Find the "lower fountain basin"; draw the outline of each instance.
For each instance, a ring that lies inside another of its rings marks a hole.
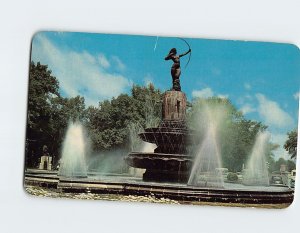
[[[248,206],[270,208],[270,203],[272,208],[284,208],[292,203],[294,195],[294,190],[287,187],[261,186],[245,186],[241,184],[225,183],[223,188],[201,187],[189,186],[185,184],[147,182],[143,182],[140,178],[136,178],[120,174],[101,174],[95,173],[89,174],[88,178],[68,178],[60,179],[55,172],[45,172],[43,173],[39,170],[27,170],[25,173],[25,186],[35,186],[46,187],[68,193],[87,193],[108,194],[128,196],[130,195],[143,196],[153,196],[161,198],[167,198],[177,201],[182,204],[204,204],[209,202],[220,203],[228,203],[232,206],[241,206],[241,204]]]
[[[143,169],[147,169],[143,176],[143,181],[169,182],[186,183],[189,177],[191,167],[193,162],[191,156],[180,154],[151,153],[132,152],[124,158],[125,160],[130,166]]]
[[[128,164],[129,165],[133,167],[145,169],[157,169],[173,171],[183,171],[190,170],[191,167],[193,162],[192,157],[188,155],[178,154],[153,153],[137,152],[133,152],[131,153],[125,157],[125,159]]]

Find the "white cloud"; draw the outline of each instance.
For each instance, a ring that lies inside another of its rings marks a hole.
[[[280,107],[278,103],[274,101],[267,99],[264,95],[260,94],[256,94],[256,97],[259,103],[258,110],[260,117],[264,120],[267,125],[278,127],[285,127],[290,126],[294,123],[293,120],[289,114],[282,109]]]
[[[295,100],[299,100],[300,92],[296,92],[293,96]]]
[[[285,141],[287,140],[287,136],[286,134],[282,134],[278,133],[280,134],[272,134],[271,137],[271,142],[279,145],[279,148],[273,151],[275,161],[276,160],[280,159],[278,158],[290,159],[290,157],[288,153],[284,148]]]
[[[226,99],[230,97],[229,96],[228,94],[222,95],[224,94],[218,94],[217,96],[220,98]]]
[[[226,94],[218,94],[214,93],[212,89],[208,87],[206,88],[205,88],[201,90],[193,90],[192,93],[192,97],[195,98],[199,97],[200,98],[208,98],[214,96],[216,96],[220,98],[227,98],[230,96]]]
[[[99,64],[104,68],[105,68],[105,69],[110,67],[110,64],[108,60],[105,56],[104,54],[99,54],[98,59]]]
[[[120,74],[111,74],[102,70],[99,66],[99,63],[102,58],[102,66],[108,65],[100,54],[95,57],[87,52],[78,52],[60,49],[44,36],[38,33],[33,40],[32,53],[32,60],[36,62],[40,61],[43,64],[47,64],[49,69],[52,70],[53,75],[57,77],[59,81],[61,90],[69,97],[80,95],[84,96],[87,105],[97,105],[100,100],[116,96],[123,92],[130,87],[131,81]],[[118,60],[116,56],[114,60]]]
[[[254,112],[257,110],[254,108],[249,104],[246,104],[242,106],[240,110],[243,114],[247,114],[253,112]]]
[[[236,101],[239,105],[243,105],[250,101],[250,103],[253,99],[253,97],[251,95],[247,94],[246,95],[238,97],[236,100]]]
[[[192,96],[193,98],[197,97],[204,98],[212,97],[214,94],[211,88],[205,88],[201,90],[193,90],[192,92]]]
[[[244,86],[246,90],[250,90],[251,89],[251,85],[248,83],[244,83]]]
[[[116,56],[112,56],[111,59],[111,60],[114,64],[115,68],[120,71],[124,71],[126,68],[125,64]]]

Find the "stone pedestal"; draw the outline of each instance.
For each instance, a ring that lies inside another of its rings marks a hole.
[[[39,168],[39,169],[44,170],[51,170],[52,168],[52,157],[50,156],[44,156],[46,155],[42,156],[40,161]]]
[[[185,120],[186,112],[186,94],[180,91],[166,91],[164,94],[163,98],[162,111],[162,116],[163,120],[172,121],[183,121]]]

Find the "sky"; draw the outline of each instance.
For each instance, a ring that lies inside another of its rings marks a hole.
[[[275,159],[289,157],[283,146],[287,138],[287,132],[297,128],[298,116],[300,73],[300,53],[298,48],[291,44],[243,41],[185,38],[192,50],[190,61],[186,67],[189,55],[181,58],[181,67],[182,72],[180,77],[182,89],[190,101],[195,97],[205,97],[218,96],[222,98],[229,98],[238,110],[242,111],[247,119],[260,121],[267,125],[271,135],[271,141],[280,145],[280,148],[275,151]],[[60,94],[65,97],[84,96],[86,105],[98,106],[99,101],[115,97],[122,93],[129,93],[133,84],[145,85],[151,82],[156,87],[163,91],[171,89],[172,84],[170,70],[172,62],[163,59],[174,46],[180,54],[188,51],[188,45],[182,40],[175,37],[141,36],[105,34],[58,32],[37,32],[32,39],[32,47],[31,60],[42,64],[46,64],[60,83]]]

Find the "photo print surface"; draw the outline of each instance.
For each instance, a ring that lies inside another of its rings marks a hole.
[[[295,188],[300,66],[300,51],[295,45],[279,43],[220,40],[174,37],[146,36],[44,31],[36,33],[32,40],[29,68],[28,107],[26,131],[24,185],[27,192],[34,195],[48,197],[64,197],[76,199],[114,200],[134,202],[138,201],[159,203],[284,208],[292,204]]]

